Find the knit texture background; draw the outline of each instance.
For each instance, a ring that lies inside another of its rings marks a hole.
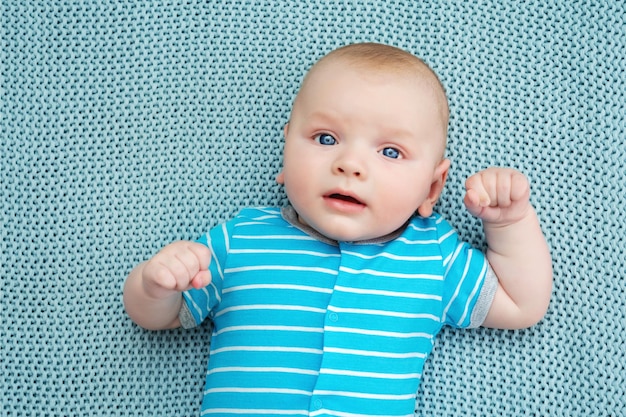
[[[396,45],[423,57],[438,72],[447,89],[452,109],[448,155],[454,162],[439,209],[470,243],[484,245],[480,225],[462,206],[463,181],[469,174],[493,164],[517,167],[532,180],[532,198],[553,253],[555,280],[551,310],[540,324],[525,331],[443,331],[429,359],[417,400],[419,416],[625,416],[626,412],[626,5],[621,0],[449,1],[300,0],[296,1],[223,0],[111,1],[6,1],[1,2],[0,269],[0,416],[195,416],[199,412],[209,345],[209,325],[190,331],[149,332],[136,327],[123,312],[122,285],[131,268],[174,239],[193,239],[245,206],[285,204],[285,195],[274,179],[281,166],[282,132],[295,91],[308,66],[336,46],[359,41],[376,41]]]

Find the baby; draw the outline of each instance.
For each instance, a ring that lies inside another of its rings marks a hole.
[[[529,201],[529,182],[519,171],[492,167],[467,179],[464,203],[471,214],[481,219],[489,249],[485,254],[461,241],[451,226],[433,210],[446,180],[451,161],[444,157],[449,113],[445,92],[436,74],[420,59],[395,47],[369,43],[344,46],[323,57],[309,70],[295,99],[290,119],[285,128],[284,164],[276,180],[284,186],[290,203],[289,207],[244,209],[233,219],[210,230],[196,242],[179,241],[166,246],[151,259],[133,268],[123,289],[126,311],[135,322],[146,329],[191,328],[208,318],[214,327],[201,415],[412,416],[422,370],[436,335],[444,325],[462,328],[482,326],[513,329],[531,326],[543,317],[548,307],[552,282],[551,257],[534,210]]]

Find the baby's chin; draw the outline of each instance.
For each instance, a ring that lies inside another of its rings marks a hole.
[[[308,221],[300,215],[298,215],[298,221],[303,225],[311,228],[328,239],[340,242],[353,242],[368,239],[363,237],[365,235],[359,231],[356,231],[360,228],[346,227],[346,225],[332,225],[318,224],[313,221]]]
[[[332,240],[339,242],[346,242],[353,243],[375,241],[384,241],[394,237],[406,227],[406,223],[398,227],[382,228],[378,230],[372,230],[366,226],[348,227],[316,227],[313,225],[307,225],[322,235]],[[300,219],[301,223],[308,224],[301,219]]]

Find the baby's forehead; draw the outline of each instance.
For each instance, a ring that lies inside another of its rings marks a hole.
[[[387,59],[358,56],[342,55],[335,56],[331,53],[313,66],[304,80],[303,88],[309,79],[316,79],[322,83],[326,80],[343,71],[355,71],[362,75],[376,77],[388,77],[401,83],[413,84],[429,92],[434,102],[441,110],[442,115],[447,124],[449,110],[447,97],[443,86],[435,72],[422,60],[412,55],[399,59]]]

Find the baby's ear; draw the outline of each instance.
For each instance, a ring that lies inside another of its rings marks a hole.
[[[432,215],[433,209],[439,198],[443,190],[448,174],[451,163],[449,159],[443,159],[436,167],[434,173],[429,193],[426,199],[417,209],[418,214],[423,217],[428,217]]]
[[[286,139],[288,133],[289,127],[289,122],[287,122],[284,127],[283,130],[284,138]]]

